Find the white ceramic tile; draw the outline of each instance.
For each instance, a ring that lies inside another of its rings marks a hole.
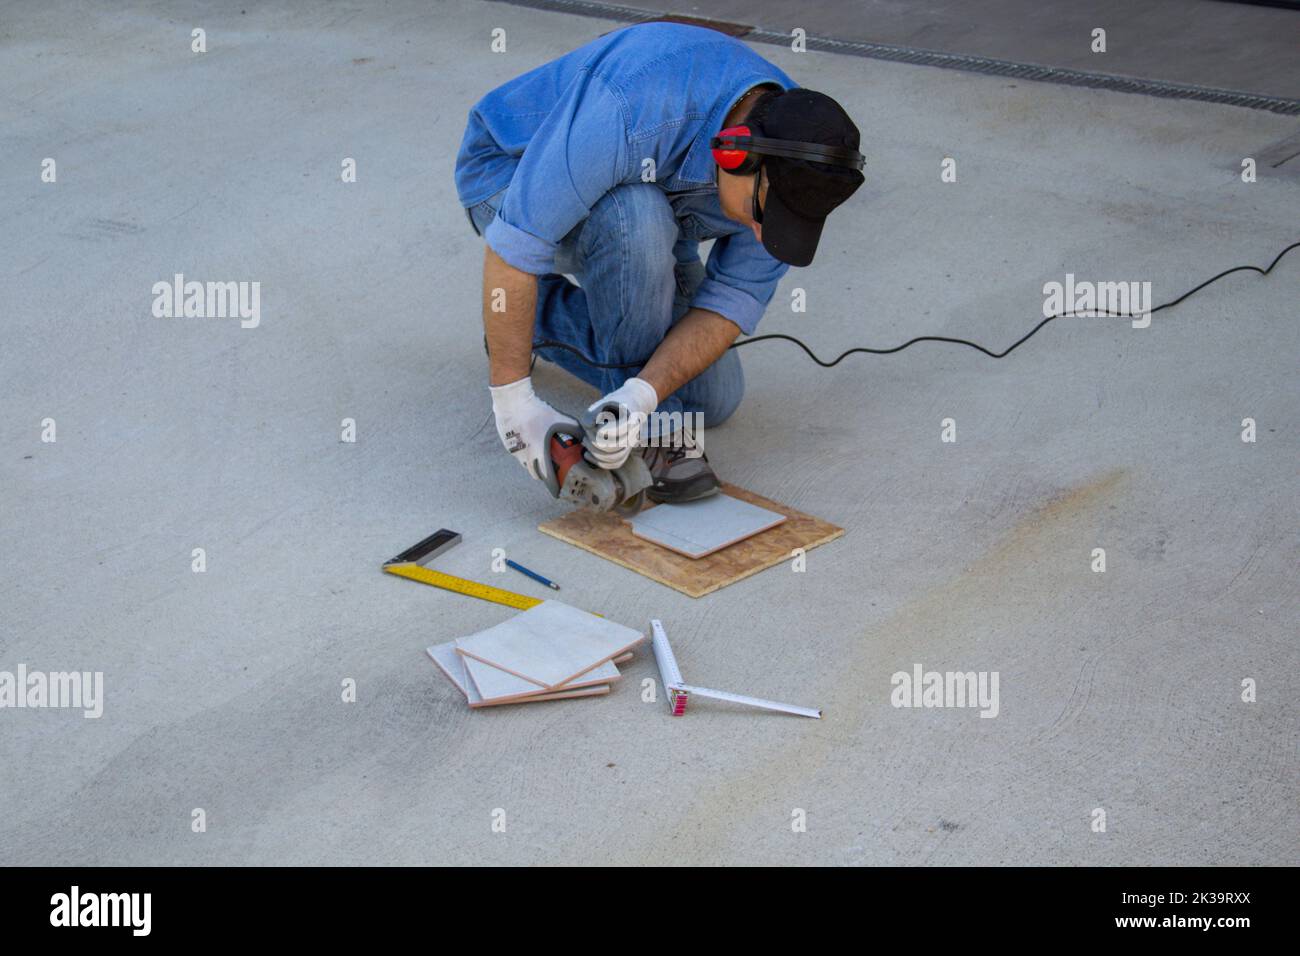
[[[474,658],[457,654],[461,659],[472,684],[484,701],[495,702],[546,692],[546,688],[533,681],[523,678]],[[618,668],[609,660],[554,689],[561,690],[572,689],[619,680],[620,675]]]
[[[494,627],[455,641],[458,652],[550,689],[555,689],[602,663],[622,654],[644,638],[640,632],[557,601],[547,600]]]
[[[700,558],[780,524],[786,520],[786,516],[724,494],[719,494],[707,498],[681,504],[661,504],[641,512],[628,520],[637,536],[692,558]]]
[[[427,653],[443,673],[466,697],[471,708],[508,703],[523,703],[608,694],[610,684],[602,683],[551,692],[532,684],[533,692],[525,696],[496,701],[485,701],[468,673],[465,664],[468,659],[457,653],[454,641],[426,648]]]

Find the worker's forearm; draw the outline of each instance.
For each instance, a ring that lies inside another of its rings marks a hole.
[[[529,374],[532,354],[532,340],[537,294],[537,277],[517,269],[507,263],[488,246],[485,253],[483,276],[483,322],[488,345],[491,385],[496,386],[518,381]]]
[[[717,313],[701,309],[691,309],[674,325],[638,376],[652,386],[661,401],[701,373],[723,355],[741,331],[737,325]]]

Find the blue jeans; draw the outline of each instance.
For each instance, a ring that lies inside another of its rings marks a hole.
[[[684,316],[705,271],[698,252],[698,241],[711,237],[710,220],[720,215],[711,190],[668,194],[652,183],[618,185],[598,201],[588,216],[560,242],[555,267],[578,277],[578,286],[561,274],[539,275],[534,341],[551,339],[571,345],[600,363],[645,363],[674,324]],[[744,393],[744,378],[738,353],[729,350],[705,371],[659,403],[659,412],[701,413],[706,428],[721,423],[734,412]],[[638,369],[596,369],[564,349],[540,348],[536,353],[607,394],[638,373]],[[466,211],[480,236],[497,213],[505,190]]]

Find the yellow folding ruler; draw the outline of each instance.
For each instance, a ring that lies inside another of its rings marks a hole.
[[[382,568],[384,572],[436,587],[518,609],[525,610],[543,603],[543,599],[520,594],[430,569],[422,565],[460,542],[461,534],[446,529],[441,529],[385,563]]]

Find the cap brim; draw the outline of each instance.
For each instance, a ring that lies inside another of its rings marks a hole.
[[[763,206],[762,239],[764,248],[775,258],[792,266],[801,267],[809,265],[813,260],[825,222],[825,217],[818,219],[809,219],[798,215],[781,201],[775,189],[769,189]]]

